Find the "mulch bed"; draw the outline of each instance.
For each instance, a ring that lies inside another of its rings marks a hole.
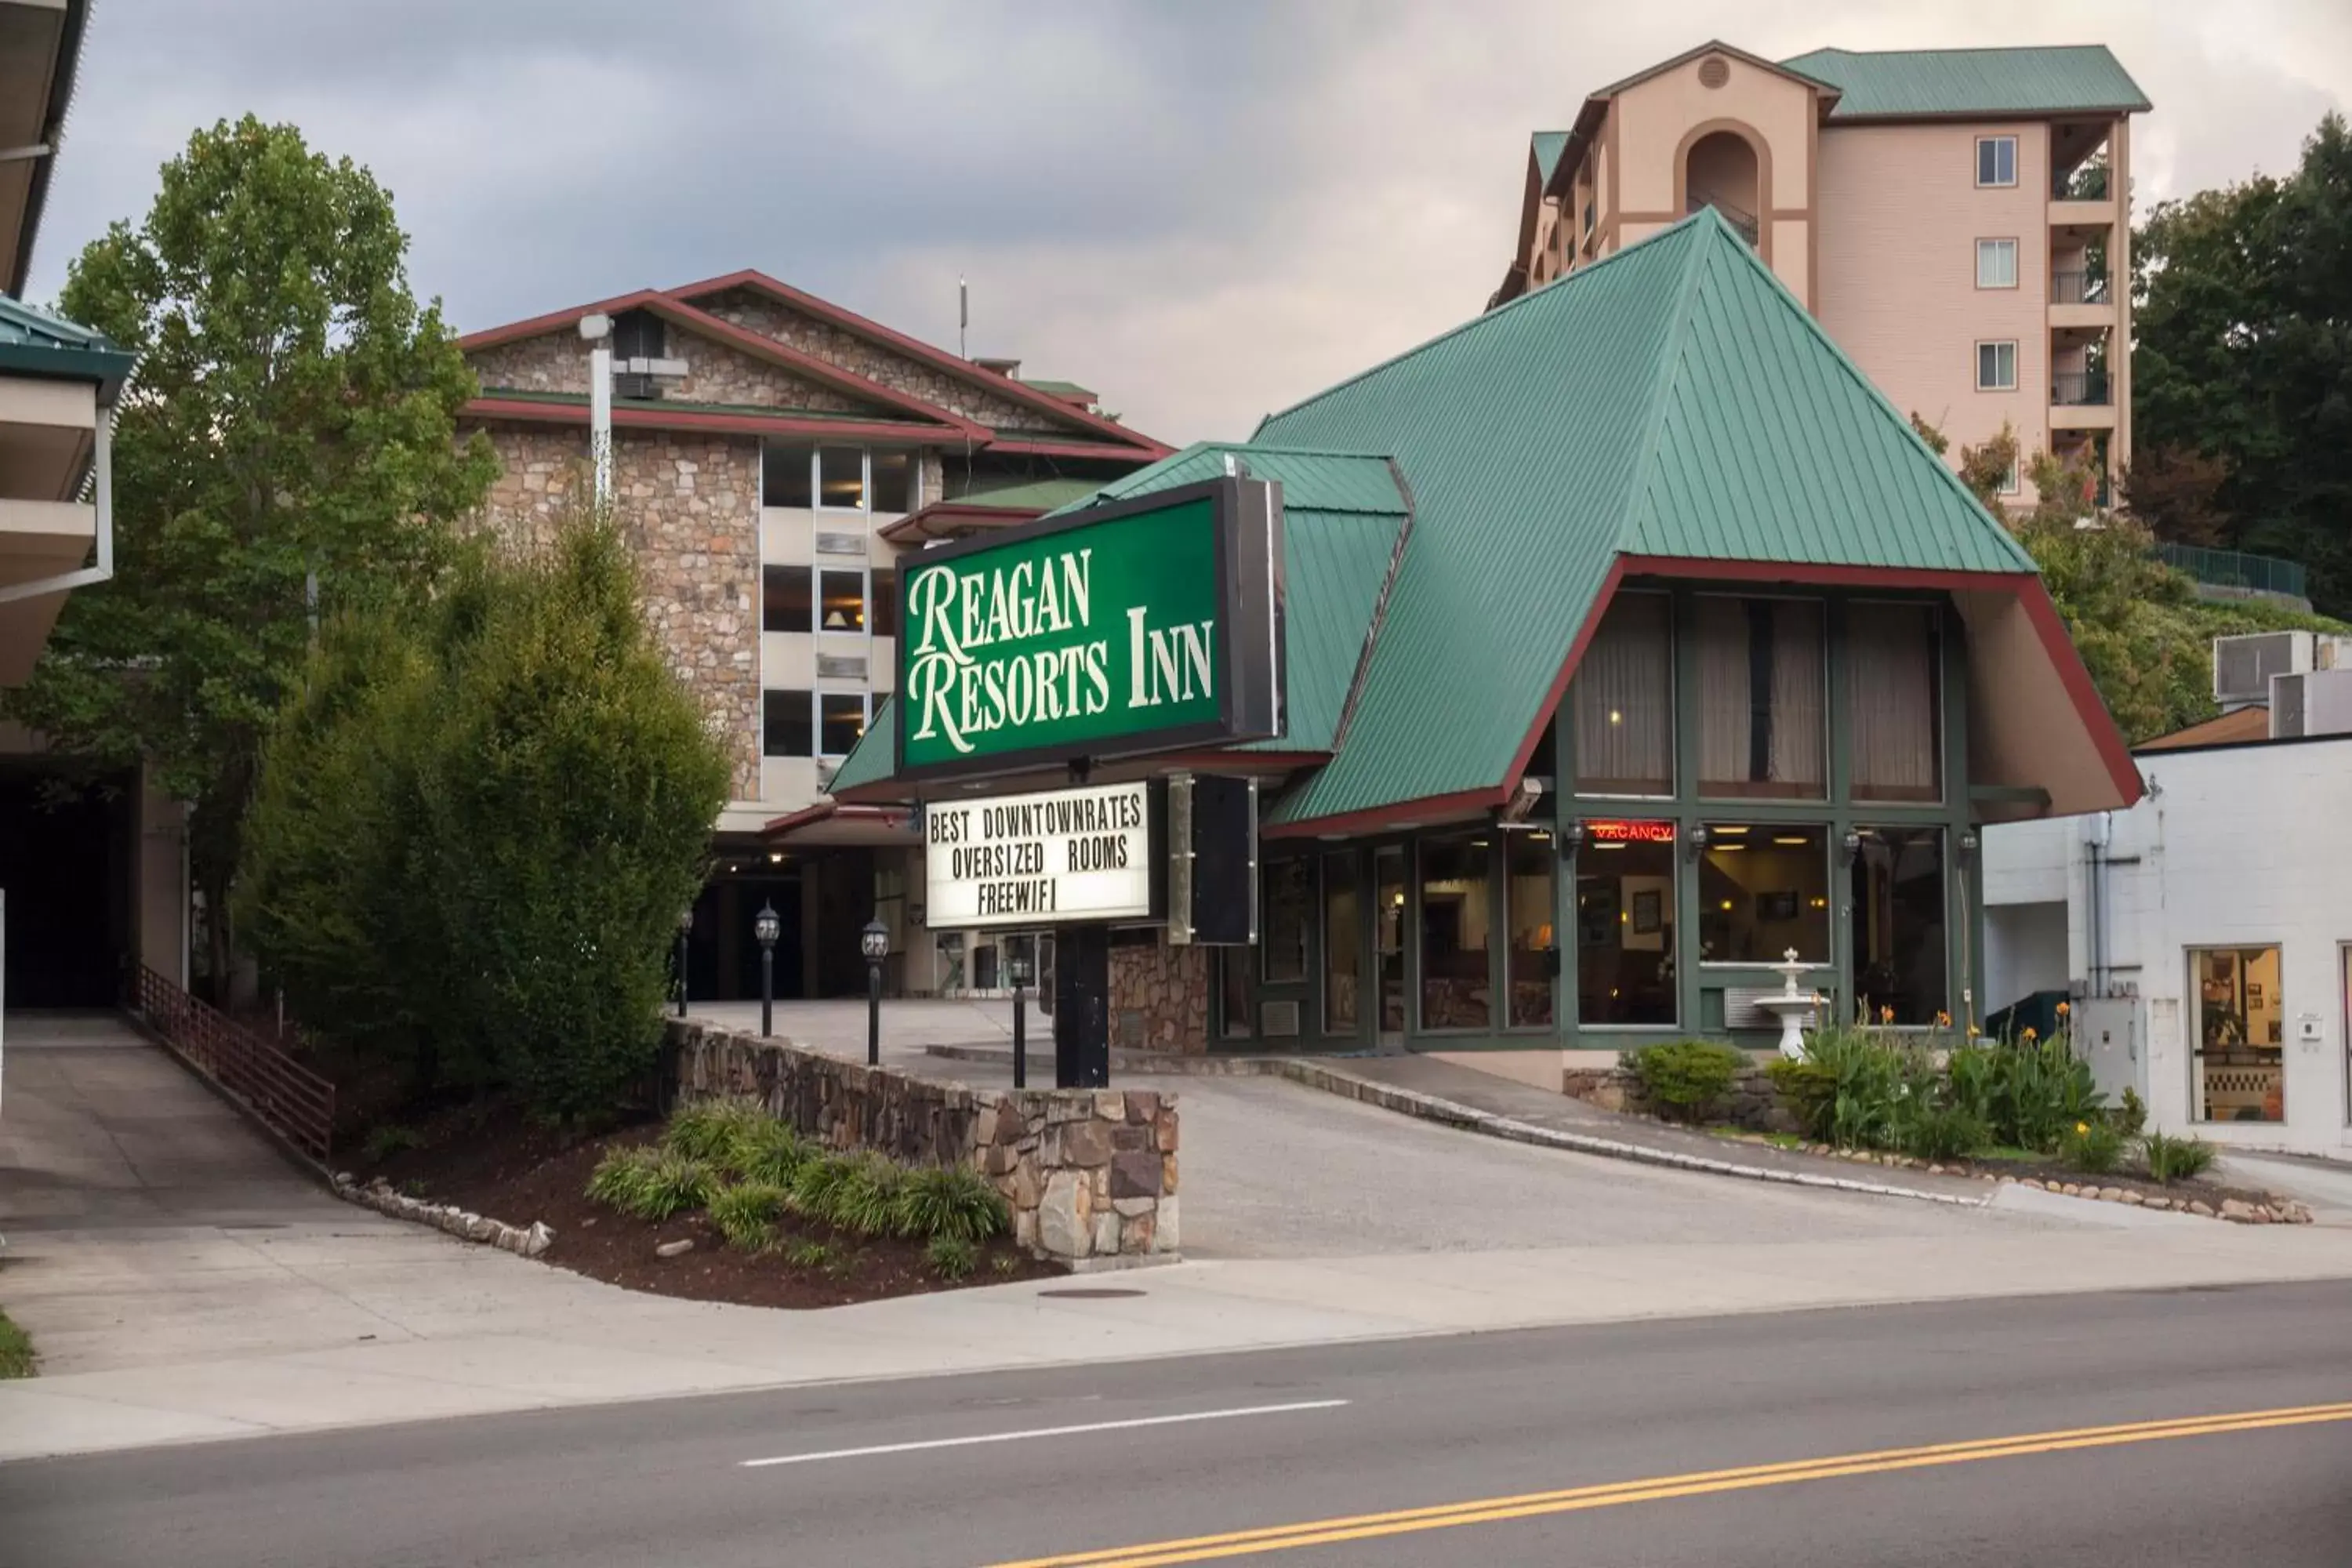
[[[945,1281],[927,1267],[921,1242],[857,1237],[788,1215],[777,1222],[777,1247],[756,1255],[729,1247],[699,1211],[650,1223],[591,1202],[583,1194],[590,1175],[608,1146],[652,1142],[658,1129],[651,1121],[587,1138],[540,1125],[510,1110],[481,1116],[460,1107],[419,1124],[425,1145],[350,1166],[362,1184],[380,1176],[405,1194],[524,1226],[540,1220],[554,1232],[554,1241],[539,1260],[625,1288],[685,1299],[793,1309],[823,1308],[950,1289],[1067,1276],[1060,1268],[1030,1258],[1003,1237],[982,1246],[975,1271],[964,1280]],[[787,1251],[801,1243],[823,1243],[831,1256],[822,1266],[795,1267]],[[694,1245],[679,1256],[663,1258],[656,1247],[683,1239]]]

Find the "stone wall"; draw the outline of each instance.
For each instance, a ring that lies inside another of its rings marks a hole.
[[[675,671],[700,705],[730,759],[732,799],[760,798],[761,705],[758,517],[760,448],[754,438],[623,430],[614,438],[615,507],[635,556],[646,620]],[[585,492],[586,431],[575,428],[506,425],[489,430],[502,468],[485,504],[483,521],[513,547],[543,548],[566,508]]]
[[[1150,946],[1113,946],[1109,952],[1110,1017],[1114,1047],[1199,1054],[1208,1050],[1210,975],[1209,949],[1199,946],[1171,946],[1163,939]]]
[[[483,388],[572,394],[585,396],[589,391],[589,345],[580,340],[574,328],[502,343],[468,353],[466,357]]]
[[[887,417],[904,417],[900,411],[869,399],[860,399],[716,341],[672,325],[667,339],[670,353],[688,366],[685,376],[662,383],[663,396],[678,401],[740,405],[801,410],[865,413]],[[588,393],[588,347],[569,329],[474,352],[467,359],[486,392],[502,389],[584,394]]]
[[[1128,1259],[1172,1257],[1178,1251],[1178,1117],[1175,1097],[1155,1091],[1038,1089],[1005,1092],[929,1079],[688,1020],[669,1020],[667,1037],[676,1051],[680,1097],[747,1096],[832,1149],[870,1149],[908,1163],[965,1166],[982,1172],[1008,1200],[1017,1242],[1036,1256],[1082,1268],[1112,1266]]]
[[[1706,1120],[1759,1131],[1790,1132],[1798,1131],[1797,1121],[1782,1101],[1763,1067],[1753,1062],[1739,1070],[1727,1097],[1708,1111]],[[1662,1114],[1649,1100],[1638,1074],[1622,1064],[1602,1068],[1568,1068],[1563,1077],[1563,1092],[1605,1110],[1648,1115]]]

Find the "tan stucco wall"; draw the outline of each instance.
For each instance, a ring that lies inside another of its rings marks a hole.
[[[2025,461],[2049,446],[2047,128],[2038,123],[2000,125],[1919,124],[1824,129],[1821,138],[1820,295],[1816,311],[1826,329],[1901,411],[1921,415],[1949,437],[1955,464],[1961,446],[1980,444],[2011,422]],[[2019,138],[2017,184],[1979,190],[1974,184],[1975,141],[1981,134],[2012,134]],[[1975,385],[1975,343],[2001,339],[2018,342],[2016,391],[1979,393]],[[1977,289],[1975,243],[1979,237],[2018,240],[2018,288]]]

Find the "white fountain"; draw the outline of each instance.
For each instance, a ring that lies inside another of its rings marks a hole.
[[[1784,963],[1771,967],[1784,976],[1784,988],[1780,994],[1759,998],[1757,1004],[1779,1018],[1782,1030],[1777,1045],[1780,1055],[1790,1059],[1801,1059],[1804,1055],[1803,1030],[1814,1026],[1816,1011],[1823,999],[1809,988],[1801,992],[1798,980],[1811,966],[1800,960],[1798,950],[1792,947],[1784,952]]]

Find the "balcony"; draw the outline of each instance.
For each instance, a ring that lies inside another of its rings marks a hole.
[[[2054,271],[2052,276],[2051,303],[2064,305],[2092,304],[2104,305],[2110,301],[2108,276],[2104,269],[2065,269]]]
[[[2052,200],[2069,202],[2097,202],[2108,199],[2110,193],[2109,170],[2102,161],[2084,163],[2071,170],[2054,172],[2052,188]]]
[[[1759,225],[1756,216],[1727,201],[1706,193],[1694,191],[1689,195],[1686,204],[1686,215],[1693,215],[1708,206],[1713,206],[1752,247],[1759,243]]]
[[[2108,380],[2105,371],[2054,372],[2052,378],[2052,403],[2055,407],[2106,406],[2110,401]]]

